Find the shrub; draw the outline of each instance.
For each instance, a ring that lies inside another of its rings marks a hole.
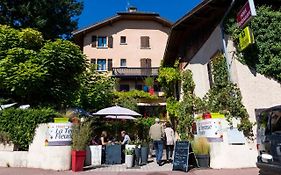
[[[10,109],[1,110],[0,113],[0,130],[8,134],[11,140],[14,144],[18,146],[19,150],[28,150],[28,145],[32,142],[35,132],[35,130],[38,124],[51,122],[55,116],[58,116],[58,113],[53,110],[49,108],[33,109],[20,109],[8,108]]]
[[[206,137],[197,137],[197,139],[196,137],[192,143],[192,147],[193,151],[196,155],[208,155],[210,152],[210,145]]]
[[[72,133],[72,150],[81,151],[86,150],[86,146],[89,144],[91,137],[92,131],[91,122],[86,122],[84,123],[76,124],[73,126]]]

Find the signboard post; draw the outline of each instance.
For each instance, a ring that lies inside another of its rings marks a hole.
[[[46,141],[46,146],[62,146],[71,145],[72,138],[71,140],[72,132],[72,123],[49,123],[48,126],[48,135]]]
[[[256,11],[255,7],[254,2],[253,0],[248,0],[247,2],[238,13],[236,18],[238,26],[241,28],[243,28],[250,20],[253,16],[256,16]]]

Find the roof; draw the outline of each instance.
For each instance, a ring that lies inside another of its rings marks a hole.
[[[138,11],[134,12],[118,12],[117,15],[109,18],[97,23],[89,25],[89,26],[76,30],[72,32],[73,35],[77,35],[81,33],[85,33],[101,28],[106,25],[111,24],[118,21],[123,20],[153,20],[160,23],[165,26],[170,27],[172,26],[172,23],[169,21],[161,17],[160,16],[158,13],[150,12],[141,12]]]
[[[231,2],[230,0],[204,0],[197,6],[184,16],[174,23],[171,29],[169,37],[167,43],[164,56],[163,65],[173,65],[175,60],[180,57],[186,61],[192,57],[201,47],[210,35],[212,32],[222,19],[225,13],[230,6]]]

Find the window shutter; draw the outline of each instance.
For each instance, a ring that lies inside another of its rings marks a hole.
[[[108,46],[109,48],[113,48],[113,38],[114,37],[110,36],[108,38]]]
[[[112,71],[112,59],[108,59],[108,71]]]
[[[149,48],[149,37],[147,36],[141,36],[141,48]]]
[[[96,47],[97,40],[97,36],[92,36],[92,47]]]

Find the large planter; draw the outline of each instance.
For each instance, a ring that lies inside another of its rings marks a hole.
[[[210,164],[210,156],[208,155],[196,155],[196,156],[198,163],[199,167],[202,168],[208,168]]]
[[[147,146],[143,147],[141,147],[141,163],[139,164],[143,165],[146,165],[148,161],[148,158],[149,150]]]
[[[79,171],[83,171],[83,168],[86,156],[86,151],[78,151],[72,150],[71,155],[72,153],[72,171],[76,172]]]
[[[140,165],[141,153],[141,149],[138,147],[137,146],[134,150],[135,154],[135,166],[139,166]]]
[[[133,167],[133,162],[134,158],[133,160],[133,155],[125,155],[125,160],[126,164],[125,162],[127,168],[129,168]]]

